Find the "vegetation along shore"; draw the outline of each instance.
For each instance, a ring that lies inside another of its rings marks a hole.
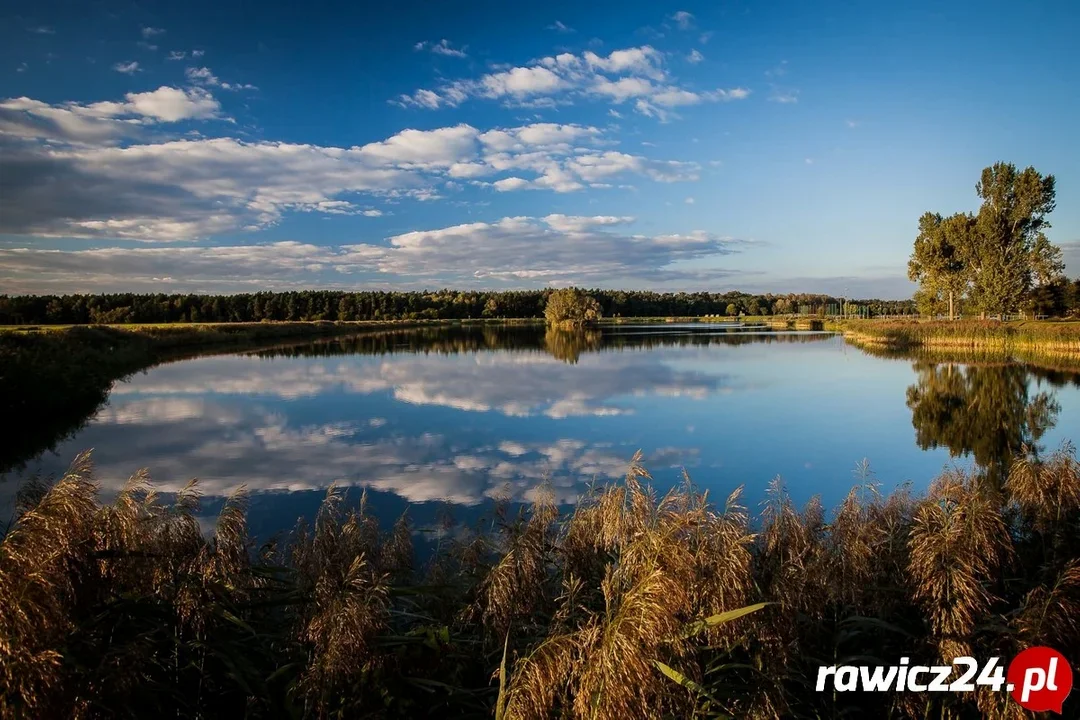
[[[842,331],[845,338],[859,345],[879,346],[896,349],[929,348],[976,350],[1008,354],[1020,352],[1059,357],[1080,356],[1080,322],[1017,321],[1007,322],[973,320],[951,321],[871,321],[847,320],[832,325]]]
[[[90,458],[84,454],[52,488],[30,482],[19,495],[21,514],[0,545],[0,717],[114,717],[155,712],[184,717],[472,717],[518,718],[803,717],[1015,718],[1024,715],[1005,692],[927,694],[814,692],[820,664],[889,665],[904,656],[927,666],[959,656],[1010,657],[1023,647],[1049,643],[1080,663],[1080,466],[1068,447],[1046,458],[1020,457],[1000,489],[963,472],[947,471],[920,497],[902,489],[883,497],[868,467],[858,468],[855,489],[830,513],[816,500],[796,509],[777,480],[760,515],[751,519],[737,491],[717,505],[688,482],[659,499],[635,457],[624,481],[596,489],[562,515],[541,489],[532,508],[515,514],[502,504],[475,526],[440,536],[434,557],[418,564],[408,514],[383,532],[364,504],[347,508],[341,490],[332,487],[313,522],[259,548],[252,548],[246,529],[246,496],[240,491],[225,504],[209,537],[198,525],[199,485],[194,482],[166,503],[155,493],[146,472],[137,473],[111,503],[99,499]]]

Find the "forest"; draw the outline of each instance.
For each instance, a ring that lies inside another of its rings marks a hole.
[[[292,292],[264,292],[228,295],[173,294],[133,294],[0,296],[0,325],[87,324],[210,322],[311,321],[542,318],[551,290],[505,291],[465,291],[443,290],[432,292],[369,291],[359,292],[307,290]],[[586,292],[598,302],[603,317],[674,317],[801,314],[812,315],[836,314],[842,299],[818,294],[756,295],[739,292],[714,293],[698,292],[666,293],[595,289]],[[906,300],[844,300],[848,314],[872,316],[914,314],[914,302]]]

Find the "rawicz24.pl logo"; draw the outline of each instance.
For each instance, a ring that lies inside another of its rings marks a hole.
[[[978,661],[970,657],[956,657],[951,665],[928,666],[910,665],[910,658],[902,658],[900,665],[875,667],[846,665],[819,667],[816,685],[816,691],[833,690],[837,692],[974,692],[977,686],[985,686],[996,692],[1007,691],[1021,707],[1035,712],[1052,711],[1061,714],[1063,704],[1072,689],[1073,673],[1068,661],[1060,652],[1048,647],[1032,647],[1020,653],[1010,662],[1007,673],[1000,664],[1000,658],[990,658],[980,670]],[[956,680],[948,680],[956,674]]]

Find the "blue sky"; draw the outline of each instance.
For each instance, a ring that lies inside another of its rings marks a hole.
[[[1080,155],[1075,138],[1080,8],[1071,2],[579,3],[264,3],[34,3],[6,4],[0,19],[0,292],[143,291],[240,291],[299,288],[517,288],[572,285],[680,290],[817,291],[879,297],[907,297],[905,269],[919,214],[975,209],[974,184],[982,167],[1002,159],[1058,176],[1058,205],[1050,238],[1064,247],[1071,275],[1080,274]]]

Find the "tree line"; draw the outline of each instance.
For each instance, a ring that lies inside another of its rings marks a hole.
[[[1064,266],[1061,250],[1049,241],[1045,233],[1051,226],[1047,217],[1056,207],[1056,181],[1053,175],[1042,176],[1033,166],[1019,171],[1014,164],[999,162],[983,170],[975,189],[982,202],[976,213],[959,212],[947,217],[928,211],[919,219],[919,231],[908,266],[909,279],[921,283],[915,299],[923,314],[947,314],[951,320],[958,312],[999,315],[1020,311],[1037,315],[1059,315],[1080,309],[1080,281],[1068,282],[1063,276]]]
[[[103,294],[0,296],[0,325],[298,321],[418,320],[427,319],[542,318],[552,290],[505,291],[373,291],[355,292],[319,290],[222,295],[196,294]],[[812,315],[836,314],[842,303],[849,314],[871,316],[913,314],[916,306],[909,300],[861,300],[853,302],[822,294],[751,294],[734,291],[722,293],[700,292],[661,293],[648,291],[586,290],[598,303],[603,317],[668,317],[808,314]]]

